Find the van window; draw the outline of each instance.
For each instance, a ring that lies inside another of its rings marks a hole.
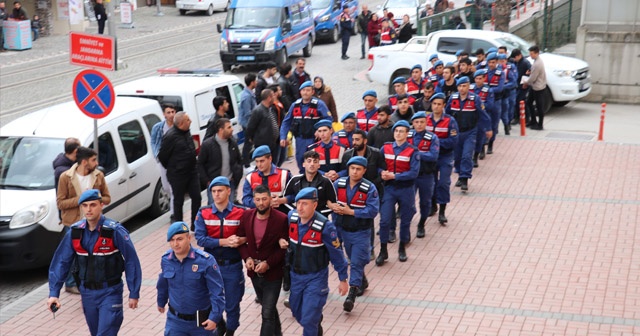
[[[118,131],[125,155],[128,163],[131,163],[144,156],[147,152],[147,147],[145,137],[141,125],[137,120],[133,120],[118,127]]]
[[[494,47],[494,45],[484,40],[476,39],[472,39],[471,42],[471,48],[470,52],[473,53],[480,48],[482,48],[485,52],[490,48]]]
[[[307,6],[305,2],[304,1],[300,3],[301,13],[302,19],[304,20],[308,18],[309,16],[310,6]]]
[[[225,28],[269,28],[278,27],[281,20],[281,13],[279,7],[252,7],[248,8],[239,8],[229,9],[225,23]]]
[[[292,6],[290,7],[292,19],[292,23],[295,24],[300,22],[301,20],[301,9],[299,5],[300,4],[292,4]]]
[[[235,113],[234,108],[232,102],[231,96],[228,85],[224,85],[215,89],[216,91],[216,96],[222,96],[226,97],[228,102],[229,102],[229,110],[226,112],[230,119],[231,119],[235,117]],[[240,102],[239,98],[237,101]]]
[[[115,172],[118,168],[118,162],[117,155],[114,144],[113,139],[110,133],[106,132],[101,135],[98,139],[99,143],[99,152],[98,157],[99,165],[103,168],[105,176],[109,175],[111,173]],[[93,141],[89,146],[89,148],[93,148]]]
[[[124,94],[117,96],[128,97],[133,97],[146,98],[156,100],[160,104],[161,108],[166,104],[170,104],[174,105],[177,111],[183,111],[183,106],[182,101],[180,96],[172,96],[150,95],[131,95]]]
[[[234,93],[236,96],[236,102],[240,103],[241,99],[241,95],[243,90],[244,90],[244,86],[242,84],[238,83],[234,83],[233,85],[232,83]]]
[[[144,116],[143,115],[143,119],[147,128],[149,132],[150,135],[154,125],[161,121],[159,117],[157,115],[153,114],[149,114]]]
[[[467,45],[468,39],[464,38],[440,38],[438,42],[437,49],[438,52],[441,53],[454,55],[459,50],[467,50]]]
[[[195,95],[195,104],[198,115],[198,125],[200,130],[205,130],[209,121],[214,115],[215,113],[212,102],[214,97],[214,91],[206,91]]]

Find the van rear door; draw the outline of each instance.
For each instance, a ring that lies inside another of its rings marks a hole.
[[[106,127],[101,127],[98,142],[99,146],[98,151],[98,157],[99,165],[103,170],[111,198],[111,203],[104,207],[103,212],[106,216],[115,220],[122,221],[127,217],[127,209],[126,198],[128,194],[128,186],[127,182],[129,172],[127,166],[121,163],[126,162],[121,142],[120,142],[117,131],[111,125],[107,123]],[[91,143],[89,147],[93,148],[93,133],[84,143]]]

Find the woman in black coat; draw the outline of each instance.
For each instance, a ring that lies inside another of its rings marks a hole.
[[[405,14],[403,17],[403,21],[402,25],[398,28],[398,39],[399,43],[405,43],[412,38],[413,33],[412,30],[412,26],[410,22],[408,21],[410,20],[409,15]]]

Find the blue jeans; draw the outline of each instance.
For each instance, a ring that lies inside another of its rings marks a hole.
[[[361,47],[362,57],[365,57],[366,48],[366,44],[368,40],[368,34],[367,32],[363,33],[361,31],[360,35],[361,39]]]

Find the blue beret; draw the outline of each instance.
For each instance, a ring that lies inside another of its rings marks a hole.
[[[173,223],[169,226],[169,228],[167,234],[167,241],[170,241],[172,237],[176,234],[189,233],[189,228],[184,221],[178,221]]]
[[[223,186],[230,187],[230,182],[228,178],[224,176],[219,176],[215,178],[214,178],[209,185],[209,189],[210,189],[215,186]],[[255,156],[255,152],[254,150],[254,154]]]
[[[474,78],[478,76],[483,76],[487,74],[488,72],[488,70],[486,69],[481,69],[477,70],[474,74]]]
[[[367,159],[361,156],[353,156],[347,163],[347,167],[351,165],[352,164],[356,164],[362,166],[366,168],[368,163]]]
[[[329,128],[332,128],[332,122],[328,120],[324,119],[319,121],[314,124],[314,129],[317,130],[321,127],[325,126]]]
[[[430,103],[431,102],[436,99],[443,99],[441,100],[446,101],[446,97],[444,93],[437,93],[433,95],[432,95],[430,99]]]
[[[466,76],[464,76],[462,77],[458,79],[457,78],[456,84],[457,86],[465,83],[470,83],[470,81],[468,77]]]
[[[313,85],[311,81],[306,81],[304,82],[300,85],[299,90],[301,90],[307,87],[312,87]]]
[[[488,61],[492,60],[497,59],[497,56],[495,52],[491,52],[493,53],[489,53],[486,58],[487,60]]]
[[[357,119],[356,116],[355,112],[349,112],[342,116],[343,117],[339,120],[342,122],[343,122],[347,119]]]
[[[455,54],[455,56],[459,56],[465,51],[461,49],[462,50],[458,50]]]
[[[442,60],[440,60],[436,61],[433,65],[433,68],[435,68],[439,66],[443,66],[444,64]]]
[[[404,77],[400,76],[398,77],[397,77],[393,80],[392,84],[397,84],[402,83],[400,84],[405,84],[406,80]]]
[[[78,200],[78,205],[82,204],[83,202],[97,200],[101,200],[102,198],[98,189],[90,189],[85,191],[80,195],[80,196]]]
[[[425,118],[427,117],[425,112],[423,111],[421,111],[416,113],[411,117],[411,121],[412,121],[419,118]]]
[[[396,128],[399,127],[406,127],[408,129],[412,128],[406,120],[399,120],[401,121],[398,121],[393,125],[392,129],[394,132]]]
[[[489,48],[486,52],[487,54],[491,53],[495,53],[499,50],[497,48],[493,47]]]
[[[295,198],[296,202],[302,199],[306,199],[317,200],[318,198],[318,192],[316,188],[314,187],[308,187],[301,189],[297,194]]]
[[[497,56],[498,60],[500,60],[507,59],[507,55],[505,54],[498,54]]]
[[[363,93],[362,98],[363,99],[367,96],[371,96],[375,98],[377,98],[377,94],[376,91],[372,90],[368,90]]]
[[[411,71],[412,73],[414,69],[418,69],[422,70],[422,68],[421,64],[418,64],[414,65],[411,69]]]
[[[265,145],[262,145],[255,149],[252,155],[252,160],[256,158],[261,157],[266,155],[271,154],[271,152],[269,146]]]
[[[445,64],[446,67],[453,66],[454,66],[454,63],[453,62],[449,62]]]
[[[437,53],[435,53],[431,55],[428,60],[429,60],[430,63],[434,58],[439,58]]]

